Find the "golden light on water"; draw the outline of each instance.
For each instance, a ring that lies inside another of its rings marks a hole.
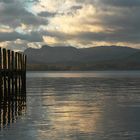
[[[45,138],[46,137],[51,138],[53,134],[54,136],[52,139],[58,138],[56,137],[62,135],[66,135],[70,132],[73,133],[77,132],[78,133],[83,133],[83,134],[96,132],[98,122],[101,117],[101,113],[99,107],[96,105],[92,103],[89,103],[88,105],[88,101],[84,100],[83,96],[81,99],[79,96],[79,100],[73,100],[75,99],[75,95],[68,96],[64,101],[59,100],[59,96],[53,96],[52,93],[55,94],[55,90],[51,88],[49,91],[50,95],[47,95],[49,96],[43,98],[42,103],[43,101],[44,111],[46,110],[46,117],[49,121],[47,125],[46,123],[46,127],[48,126],[49,128],[49,124],[53,125],[53,130],[52,132],[46,133],[46,130],[43,131],[41,128],[38,132],[39,137]],[[89,108],[87,107],[90,106]],[[92,111],[91,109],[92,106]],[[46,108],[47,106],[47,110]],[[49,119],[48,117],[49,115]]]

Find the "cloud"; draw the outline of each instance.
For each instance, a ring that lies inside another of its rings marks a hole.
[[[76,0],[77,2],[82,3],[95,5],[100,7],[101,6],[105,5],[106,6],[122,7],[124,8],[125,7],[139,7],[140,5],[140,1],[138,0],[85,0],[87,1],[83,0]]]
[[[20,50],[21,50],[28,46],[28,42],[41,42],[44,40],[39,32],[39,27],[42,25],[47,25],[48,21],[47,19],[40,16],[39,16],[31,11],[28,7],[29,7],[28,4],[31,5],[35,4],[40,1],[36,0],[32,1],[32,0],[9,0],[0,0],[0,43],[2,47],[6,46],[7,48],[16,49],[16,48]],[[17,40],[21,40],[21,42],[25,42],[20,44],[16,42],[18,41]]]
[[[52,17],[56,15],[56,13],[52,12],[45,11],[38,13],[39,16],[44,17]]]
[[[4,32],[0,32],[0,42],[7,41],[14,41],[18,39],[25,40],[31,42],[39,42],[43,41],[42,37],[39,33],[35,32],[31,32],[30,34],[21,34],[17,32],[8,32],[10,33]]]
[[[73,11],[77,10],[82,9],[82,6],[80,5],[74,5],[76,6],[72,6],[71,9],[71,10],[75,10]]]
[[[13,27],[17,27],[18,26],[22,23],[30,25],[36,25],[47,24],[47,20],[46,20],[43,18],[35,15],[27,10],[21,3],[22,2],[16,1],[18,0],[14,0],[12,3],[8,3],[8,1],[4,2],[1,2],[0,5],[0,23],[5,25],[9,25]]]
[[[97,1],[101,4],[109,5],[110,6],[114,6],[117,7],[115,6],[122,7],[139,7],[140,5],[140,1],[138,0],[99,0]]]
[[[64,42],[75,42],[75,47],[80,42],[82,43],[78,46],[83,46],[83,44],[90,44],[90,46],[96,44],[93,42],[105,42],[105,44],[111,43],[114,44],[130,44],[131,46],[132,47],[137,45],[135,44],[140,44],[139,38],[140,36],[140,28],[139,30],[140,21],[139,17],[140,11],[138,7],[139,5],[139,1],[135,0],[134,1],[118,0],[110,1],[112,0],[90,0],[84,1],[80,0],[80,1],[77,0],[78,4],[83,4],[78,8],[76,9],[76,13],[71,7],[71,14],[73,11],[73,14],[68,15],[66,14],[53,17],[49,22],[48,29],[51,33],[50,34],[51,40],[55,41],[55,44],[63,41]],[[52,33],[53,31],[53,35],[52,37]]]
[[[13,45],[17,43],[16,40],[20,39],[23,43],[23,46],[27,45],[28,46],[36,47],[44,43],[52,45],[73,45],[78,47],[82,47],[102,45],[118,45],[118,44],[131,46],[132,47],[139,47],[140,43],[139,39],[140,37],[140,29],[139,27],[140,23],[140,19],[138,18],[140,14],[140,0],[0,0],[0,40],[3,45],[11,45],[10,41]],[[12,47],[15,48],[20,47],[20,45],[15,45],[17,47]],[[8,41],[8,43],[2,43]]]

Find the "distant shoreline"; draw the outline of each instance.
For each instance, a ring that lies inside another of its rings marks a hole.
[[[46,72],[44,71],[51,72],[86,72],[99,71],[140,71],[140,69],[111,69],[101,70],[95,69],[97,70],[38,70],[40,69],[32,70],[34,69],[30,70],[27,69],[27,72],[34,72],[39,71]]]
[[[27,65],[27,70],[30,71],[135,71],[140,70],[140,64],[136,63],[138,64],[135,64],[131,63],[127,65],[128,64],[117,64],[119,65],[115,64],[107,64],[101,63],[103,64],[92,64],[94,65],[90,64],[92,65],[86,64],[88,65],[84,64],[86,65],[73,65],[75,66],[71,65],[72,66],[68,65],[62,65],[64,64],[60,65],[58,64],[54,65],[56,64],[46,65]]]

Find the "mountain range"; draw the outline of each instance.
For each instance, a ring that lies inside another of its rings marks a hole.
[[[25,54],[27,55],[28,61],[28,69],[31,70],[118,70],[137,69],[135,70],[140,69],[140,50],[128,47],[114,46],[102,46],[87,48],[77,48],[70,46],[63,46],[51,47],[47,45],[43,46],[41,47],[43,48],[37,49],[33,48],[29,48],[25,50]]]

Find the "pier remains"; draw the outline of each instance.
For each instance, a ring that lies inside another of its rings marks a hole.
[[[26,55],[22,54],[24,53],[16,52],[0,48],[0,128],[1,128],[7,124],[9,124],[13,122],[17,116],[21,114],[22,111],[25,106],[26,100]]]

